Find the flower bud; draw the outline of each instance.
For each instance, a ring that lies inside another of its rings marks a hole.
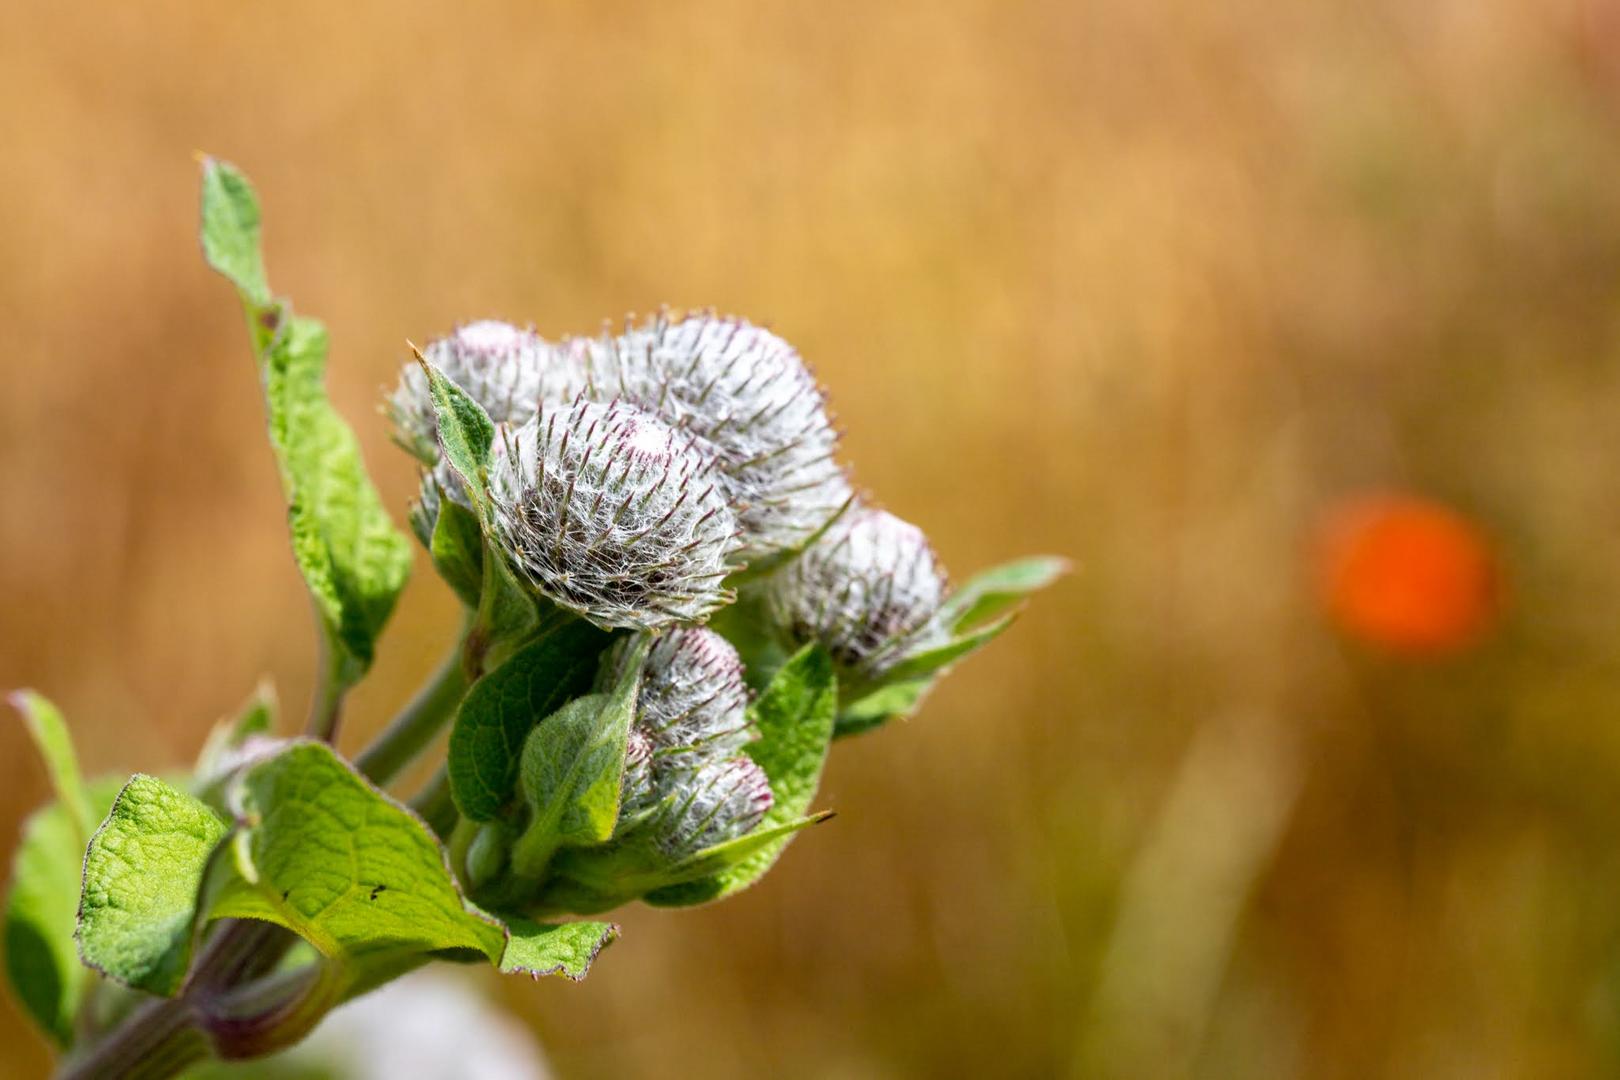
[[[675,759],[689,761],[693,756],[728,757],[741,749],[753,737],[747,714],[748,696],[739,655],[725,638],[704,626],[669,630],[654,640],[647,654],[636,709],[635,730],[645,738],[658,766]],[[598,681],[599,688],[616,684],[626,659],[632,654],[634,639],[627,638],[616,645],[604,658]]]
[[[743,835],[755,828],[773,804],[773,795],[765,772],[746,755],[728,759],[710,760],[689,769],[670,770],[660,778],[659,791],[667,806],[654,825],[656,842],[667,856],[678,859]]]
[[[554,382],[568,381],[558,367],[557,350],[533,332],[494,320],[484,320],[461,325],[448,336],[430,343],[422,355],[481,406],[494,422],[521,423],[535,414],[539,402]],[[396,438],[407,450],[429,465],[438,457],[436,414],[424,371],[414,361],[404,366],[398,386],[391,396],[387,409],[397,429]]]
[[[805,553],[769,580],[770,607],[777,622],[799,641],[819,641],[839,664],[865,678],[875,678],[905,657],[941,636],[933,620],[945,594],[946,579],[922,530],[884,511],[854,505]]]
[[[619,401],[604,405],[580,399],[568,407],[550,407],[505,435],[506,449],[491,465],[491,493],[498,535],[516,565],[539,592],[602,627],[655,629],[674,623],[699,621],[733,597],[723,586],[737,542],[737,524],[713,474],[713,464],[689,434],[679,433],[643,410]]]
[[[709,313],[672,320],[664,314],[619,336],[569,343],[570,350],[583,353],[592,396],[629,400],[699,437],[717,456],[726,493],[736,510],[746,556],[758,556],[791,549],[811,536],[850,498],[850,487],[836,459],[838,436],[828,414],[823,393],[796,351],[781,338],[743,320]]]

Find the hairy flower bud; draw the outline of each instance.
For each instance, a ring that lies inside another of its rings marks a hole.
[[[723,586],[737,542],[737,524],[713,474],[713,464],[689,434],[678,432],[648,413],[625,403],[598,404],[581,399],[566,407],[549,407],[505,436],[506,449],[491,466],[491,493],[499,536],[518,568],[541,593],[602,627],[660,628],[669,624],[699,621],[733,597]]]
[[[698,436],[717,456],[726,492],[735,507],[743,535],[743,554],[752,557],[790,549],[812,536],[850,497],[850,487],[836,459],[838,436],[826,409],[824,395],[796,351],[780,337],[740,319],[706,314],[673,319],[663,314],[616,337],[571,341],[564,347],[588,372],[592,397],[629,400]]]
[[[839,664],[865,677],[875,677],[938,636],[933,619],[945,595],[946,579],[923,532],[916,527],[878,508],[852,506],[817,542],[770,580],[769,593],[774,619],[799,641],[819,641]]]
[[[477,402],[495,422],[521,423],[534,415],[538,404],[557,382],[579,382],[577,376],[570,381],[559,367],[556,349],[534,333],[496,320],[481,320],[457,327],[449,336],[430,342],[422,355]],[[387,406],[400,444],[426,464],[432,464],[438,455],[436,414],[424,371],[414,361],[406,365]]]
[[[724,637],[706,627],[687,627],[667,631],[652,642],[643,668],[634,728],[646,738],[658,764],[674,759],[688,761],[696,754],[705,757],[727,757],[739,751],[753,737],[747,714],[748,693],[743,680],[743,666],[735,649]],[[600,687],[615,685],[632,650],[634,639],[624,639],[605,655],[598,681]]]
[[[654,825],[658,846],[671,858],[679,858],[744,835],[756,827],[774,802],[767,775],[754,761],[742,755],[728,759],[710,760],[689,769],[671,770],[659,778],[659,795],[669,803]]]

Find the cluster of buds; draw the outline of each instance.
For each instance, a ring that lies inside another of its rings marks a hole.
[[[754,828],[773,804],[771,789],[761,769],[741,751],[753,737],[742,663],[734,647],[723,636],[705,627],[688,627],[667,632],[649,643],[628,743],[618,836],[644,830],[670,855],[677,858],[742,835]],[[604,689],[618,683],[635,651],[634,639],[624,639],[604,656],[597,685]]]
[[[435,401],[423,368],[409,364],[389,402],[399,442],[424,461],[423,487],[411,519],[426,544],[445,499],[467,508],[488,505],[485,536],[537,600],[619,635],[600,658],[597,690],[619,686],[632,662],[641,664],[633,721],[625,738],[617,824],[601,854],[573,852],[569,866],[619,865],[634,847],[639,874],[649,850],[670,865],[751,833],[774,805],[771,783],[750,754],[749,686],[761,687],[785,656],[812,643],[825,651],[843,688],[871,692],[905,661],[948,641],[951,631],[940,616],[947,580],[922,531],[856,496],[838,457],[838,437],[821,389],[796,351],[775,334],[735,317],[663,314],[614,332],[547,342],[531,331],[488,321],[466,325],[426,348],[424,358],[485,411],[495,428],[485,476],[462,476],[438,450]],[[736,600],[745,592],[749,616],[705,625]],[[467,490],[476,481],[485,500]]]

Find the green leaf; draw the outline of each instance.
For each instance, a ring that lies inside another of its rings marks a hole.
[[[254,332],[254,344],[266,400],[270,435],[288,504],[295,560],[312,594],[326,639],[336,653],[338,686],[352,685],[371,664],[378,635],[390,615],[410,568],[408,540],[395,529],[368,477],[355,436],[327,399],[324,380],[328,336],[319,321],[289,315],[285,304],[271,300],[259,251],[259,204],[244,175],[225,163],[204,159],[202,193],[202,239],[207,261],[236,285]]]
[[[324,955],[337,961],[389,954],[472,949],[496,961],[504,952],[507,935],[499,922],[467,903],[453,879],[442,848],[422,820],[366,781],[324,743],[301,740],[246,772],[233,796],[239,818],[247,823],[230,844],[235,874],[218,892],[209,915],[266,919],[296,932]]]
[[[545,636],[520,649],[508,661],[475,684],[462,702],[449,739],[447,767],[454,801],[463,814],[473,821],[490,821],[499,816],[516,794],[523,743],[536,723],[571,698],[590,689],[599,655],[611,636],[582,620],[568,620]]]
[[[415,356],[425,372],[436,415],[439,444],[445,458],[462,480],[481,519],[488,521],[486,479],[494,436],[494,425],[483,408],[456,384],[448,379],[418,351]]]
[[[203,802],[151,776],[136,774],[119,794],[109,814],[91,840],[85,859],[78,928],[80,955],[86,964],[129,986],[160,995],[173,995],[183,983],[196,942],[198,896],[211,857],[229,826]]]
[[[528,974],[535,978],[553,974],[561,974],[575,981],[582,980],[598,954],[618,936],[619,928],[610,922],[574,922],[559,924],[540,924],[524,918],[514,916],[507,919],[510,938],[499,965],[502,972]]]
[[[1036,556],[1010,562],[982,572],[971,579],[945,601],[939,612],[940,623],[955,632],[964,631],[1008,610],[1031,594],[1052,584],[1072,569],[1068,560],[1051,556]]]
[[[45,765],[59,801],[73,829],[74,846],[81,854],[96,820],[92,817],[71,735],[59,710],[46,697],[26,688],[10,694],[10,701],[21,715],[36,749]]]
[[[931,676],[918,679],[884,685],[840,710],[835,727],[834,738],[841,738],[857,734],[882,725],[894,719],[912,715],[937,680]]]
[[[912,654],[885,672],[882,677],[883,685],[890,685],[907,682],[932,675],[983,647],[1010,627],[1017,617],[1014,613],[980,629],[961,635],[941,645]]]
[[[71,1042],[73,1023],[90,972],[80,961],[75,935],[86,838],[60,799],[33,813],[25,822],[13,864],[5,927],[6,970],[18,999],[44,1031],[65,1047]],[[111,806],[122,785],[121,779],[91,781],[86,801],[93,819],[99,820]]]
[[[234,715],[218,721],[208,735],[198,757],[193,773],[201,784],[216,779],[247,740],[254,737],[267,737],[272,734],[278,710],[278,703],[273,685],[267,680],[261,680],[250,697]]]
[[[467,606],[475,608],[479,605],[483,579],[483,537],[477,517],[464,507],[450,500],[441,490],[440,510],[429,543],[430,554],[439,573]]]
[[[715,900],[753,885],[774,863],[795,831],[820,818],[803,818],[817,790],[833,731],[837,702],[837,687],[832,662],[824,650],[814,645],[805,647],[784,665],[750,710],[761,737],[746,749],[770,781],[774,804],[756,830],[740,840],[764,837],[754,848],[733,840],[735,860],[726,855],[726,866],[717,873],[692,882],[657,890],[645,896],[649,903],[661,906],[681,906]],[[715,856],[713,848],[694,857]]]
[[[287,323],[265,354],[263,370],[271,433],[287,496],[295,559],[309,587],[329,638],[341,648],[340,681],[352,685],[370,666],[376,642],[406,580],[411,558],[408,540],[395,529],[370,481],[354,434],[327,401],[324,384],[327,339],[325,329],[316,321],[296,316]]]
[[[627,737],[634,716],[648,640],[643,637],[636,646],[611,693],[576,698],[540,722],[525,740],[521,764],[521,787],[531,812],[530,825],[512,850],[512,865],[519,877],[539,878],[555,849],[565,846],[590,846],[611,840],[618,817]]]
[[[203,161],[200,237],[205,258],[211,267],[231,281],[242,295],[244,303],[258,307],[270,305],[271,297],[261,251],[261,215],[256,195],[245,177],[232,166],[206,157]]]

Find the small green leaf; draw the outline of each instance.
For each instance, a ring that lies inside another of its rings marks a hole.
[[[325,956],[339,961],[376,955],[472,949],[497,961],[505,949],[505,932],[500,923],[467,903],[451,876],[442,848],[422,821],[361,777],[324,743],[300,740],[246,772],[233,796],[239,818],[247,823],[230,844],[235,875],[217,894],[209,915],[265,919],[295,931]]]
[[[521,760],[521,786],[531,811],[530,825],[512,850],[513,869],[522,878],[538,878],[557,847],[603,844],[612,837],[617,820],[628,732],[634,715],[648,641],[644,638],[637,644],[612,692],[575,699],[540,722],[526,739]]]
[[[1014,606],[1031,594],[1052,584],[1072,569],[1068,560],[1051,556],[1036,556],[1010,562],[982,572],[968,581],[942,604],[939,615],[941,624],[958,633],[980,624]]]
[[[392,611],[411,564],[408,540],[394,528],[367,474],[355,436],[329,402],[325,388],[327,333],[317,320],[290,315],[285,304],[271,300],[259,250],[259,204],[244,175],[225,163],[204,159],[202,189],[202,239],[206,259],[236,286],[250,322],[267,405],[269,431],[287,500],[295,560],[312,594],[326,639],[338,655],[337,678],[340,688],[354,683],[370,665],[378,636]]]
[[[732,840],[741,856],[710,876],[651,892],[645,899],[658,906],[682,906],[717,899],[753,885],[774,863],[796,830],[816,820],[803,817],[815,795],[833,731],[837,702],[837,687],[832,662],[824,650],[814,645],[805,647],[784,665],[750,711],[761,736],[746,749],[770,781],[774,803],[757,829],[740,840],[764,837],[756,846],[746,847]]]
[[[602,922],[574,922],[559,924],[540,924],[524,918],[514,916],[507,919],[510,938],[499,965],[502,972],[528,974],[535,978],[553,974],[561,974],[575,981],[582,980],[598,954],[618,936],[619,928],[614,924]]]
[[[857,734],[885,724],[891,720],[912,715],[937,680],[932,675],[918,679],[884,685],[840,710],[833,737],[841,738]]]
[[[25,821],[13,864],[5,927],[6,970],[18,999],[44,1031],[65,1047],[71,1042],[73,1022],[90,971],[80,962],[75,936],[86,839],[60,799],[36,811]],[[121,779],[91,781],[88,792],[88,806],[94,821],[104,817],[122,786]]]
[[[279,704],[273,686],[268,680],[261,680],[253,694],[234,715],[220,720],[214,726],[200,751],[193,771],[199,782],[204,783],[217,778],[223,767],[229,764],[235,752],[251,737],[272,735]]]
[[[959,636],[941,645],[910,655],[883,674],[882,680],[884,685],[908,682],[932,675],[983,647],[1010,627],[1017,617],[1015,613],[979,629]]]
[[[10,694],[11,703],[21,715],[38,752],[46,767],[60,804],[74,830],[74,845],[81,853],[88,840],[95,820],[92,816],[71,735],[59,710],[45,697],[34,691],[24,689]]]
[[[440,510],[429,542],[431,556],[438,572],[468,607],[476,608],[479,604],[483,578],[483,538],[477,517],[464,507],[450,500],[441,490]]]
[[[439,444],[445,458],[462,480],[480,518],[487,522],[486,478],[494,437],[494,425],[483,408],[456,384],[448,379],[418,351],[416,356],[426,376],[436,415]]]
[[[198,895],[211,857],[229,826],[203,802],[151,776],[136,774],[119,794],[109,814],[91,840],[85,859],[78,927],[79,953],[86,964],[129,986],[164,996],[175,994],[184,980],[196,942]]]
[[[232,166],[206,157],[203,161],[200,237],[206,262],[236,286],[246,304],[261,307],[271,304],[271,296],[261,252],[261,215],[256,195],[245,177]]]
[[[498,817],[515,796],[524,741],[535,724],[571,698],[590,689],[599,655],[611,637],[583,620],[567,620],[550,633],[519,650],[509,660],[474,685],[462,703],[450,735],[447,766],[454,801],[463,814],[473,821],[490,821]]]

